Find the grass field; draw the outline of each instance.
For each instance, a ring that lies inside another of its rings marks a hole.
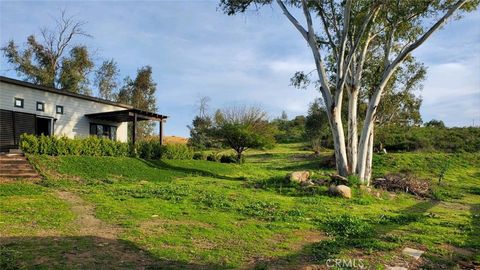
[[[369,192],[355,188],[353,199],[349,200],[328,196],[326,187],[303,187],[286,182],[284,178],[286,173],[296,170],[311,170],[318,179],[326,176],[332,169],[320,167],[322,157],[314,158],[299,144],[286,144],[267,151],[251,151],[242,165],[193,160],[173,160],[149,161],[132,158],[66,156],[62,157],[28,156],[45,178],[35,183],[17,181],[0,183],[0,269],[84,269],[88,268],[207,269],[249,268],[262,269],[297,269],[314,264],[326,268],[326,260],[334,258],[361,259],[363,264],[370,269],[384,269],[386,265],[408,265],[409,269],[459,269],[480,266],[480,154],[403,153],[374,156],[374,175],[407,170],[432,181],[435,199],[419,199],[407,194],[397,194],[376,190]],[[405,246],[426,251],[418,262],[400,253]],[[436,184],[439,173],[448,161],[449,168],[441,185]]]

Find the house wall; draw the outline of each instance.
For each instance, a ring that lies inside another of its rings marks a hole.
[[[127,142],[127,123],[119,123],[104,121],[92,121],[85,116],[85,114],[121,110],[125,110],[126,108],[83,99],[54,93],[8,83],[0,82],[0,109],[15,111],[34,114],[41,116],[51,117],[56,119],[54,126],[54,135],[60,136],[64,135],[71,138],[89,136],[90,130],[90,123],[108,124],[113,126],[117,126],[117,140]],[[14,106],[14,98],[20,98],[24,99],[24,108],[18,108]],[[36,111],[36,102],[45,102],[44,111]],[[64,106],[64,114],[56,114],[56,105]]]

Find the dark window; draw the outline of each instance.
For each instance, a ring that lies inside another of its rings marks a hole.
[[[21,108],[25,107],[24,106],[24,99],[19,98],[15,98],[14,101],[14,107]]]
[[[37,102],[36,105],[36,110],[39,111],[44,111],[44,106],[46,105],[42,102]]]
[[[64,112],[63,106],[57,105],[56,108],[56,113],[59,114],[63,114]]]
[[[98,137],[103,137],[115,140],[116,138],[117,127],[108,125],[100,124],[95,124],[91,123],[90,126],[90,135],[94,135]]]

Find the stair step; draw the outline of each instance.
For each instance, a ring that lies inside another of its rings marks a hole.
[[[0,173],[6,174],[15,173],[19,173],[32,172],[36,172],[33,168],[29,167],[31,168],[12,169],[0,169]]]
[[[20,178],[35,177],[39,177],[39,176],[36,172],[34,173],[0,173],[0,177],[11,178]]]
[[[11,165],[12,164],[31,164],[27,162],[29,161],[23,160],[2,160],[4,161],[0,161],[0,164],[4,165],[5,164]]]

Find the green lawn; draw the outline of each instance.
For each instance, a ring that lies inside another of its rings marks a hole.
[[[413,269],[454,269],[480,262],[480,154],[403,153],[374,156],[374,175],[409,170],[436,183],[439,173],[448,160],[449,166],[442,185],[434,184],[434,193],[437,200],[417,199],[409,195],[375,191],[371,194],[355,188],[353,199],[349,200],[327,196],[326,187],[304,188],[284,181],[285,174],[294,170],[306,169],[314,172],[314,177],[322,178],[333,170],[320,166],[322,158],[312,158],[301,144],[286,144],[267,151],[250,151],[244,165],[215,163],[208,161],[186,160],[148,161],[132,158],[96,157],[63,157],[29,156],[31,160],[44,176],[44,180],[37,183],[21,182],[0,184],[0,269],[9,268],[45,269],[128,268],[141,265],[153,269],[163,268],[220,269],[228,268],[289,269],[312,264],[325,265],[325,260],[331,258],[360,258],[371,268],[383,269],[384,265],[393,265],[408,261]],[[93,215],[115,231],[114,240],[101,232],[82,233],[76,222],[78,213],[71,209],[71,204],[59,198],[58,193],[63,191],[77,195],[93,207]],[[417,262],[400,254],[405,246],[426,250],[425,255]]]

